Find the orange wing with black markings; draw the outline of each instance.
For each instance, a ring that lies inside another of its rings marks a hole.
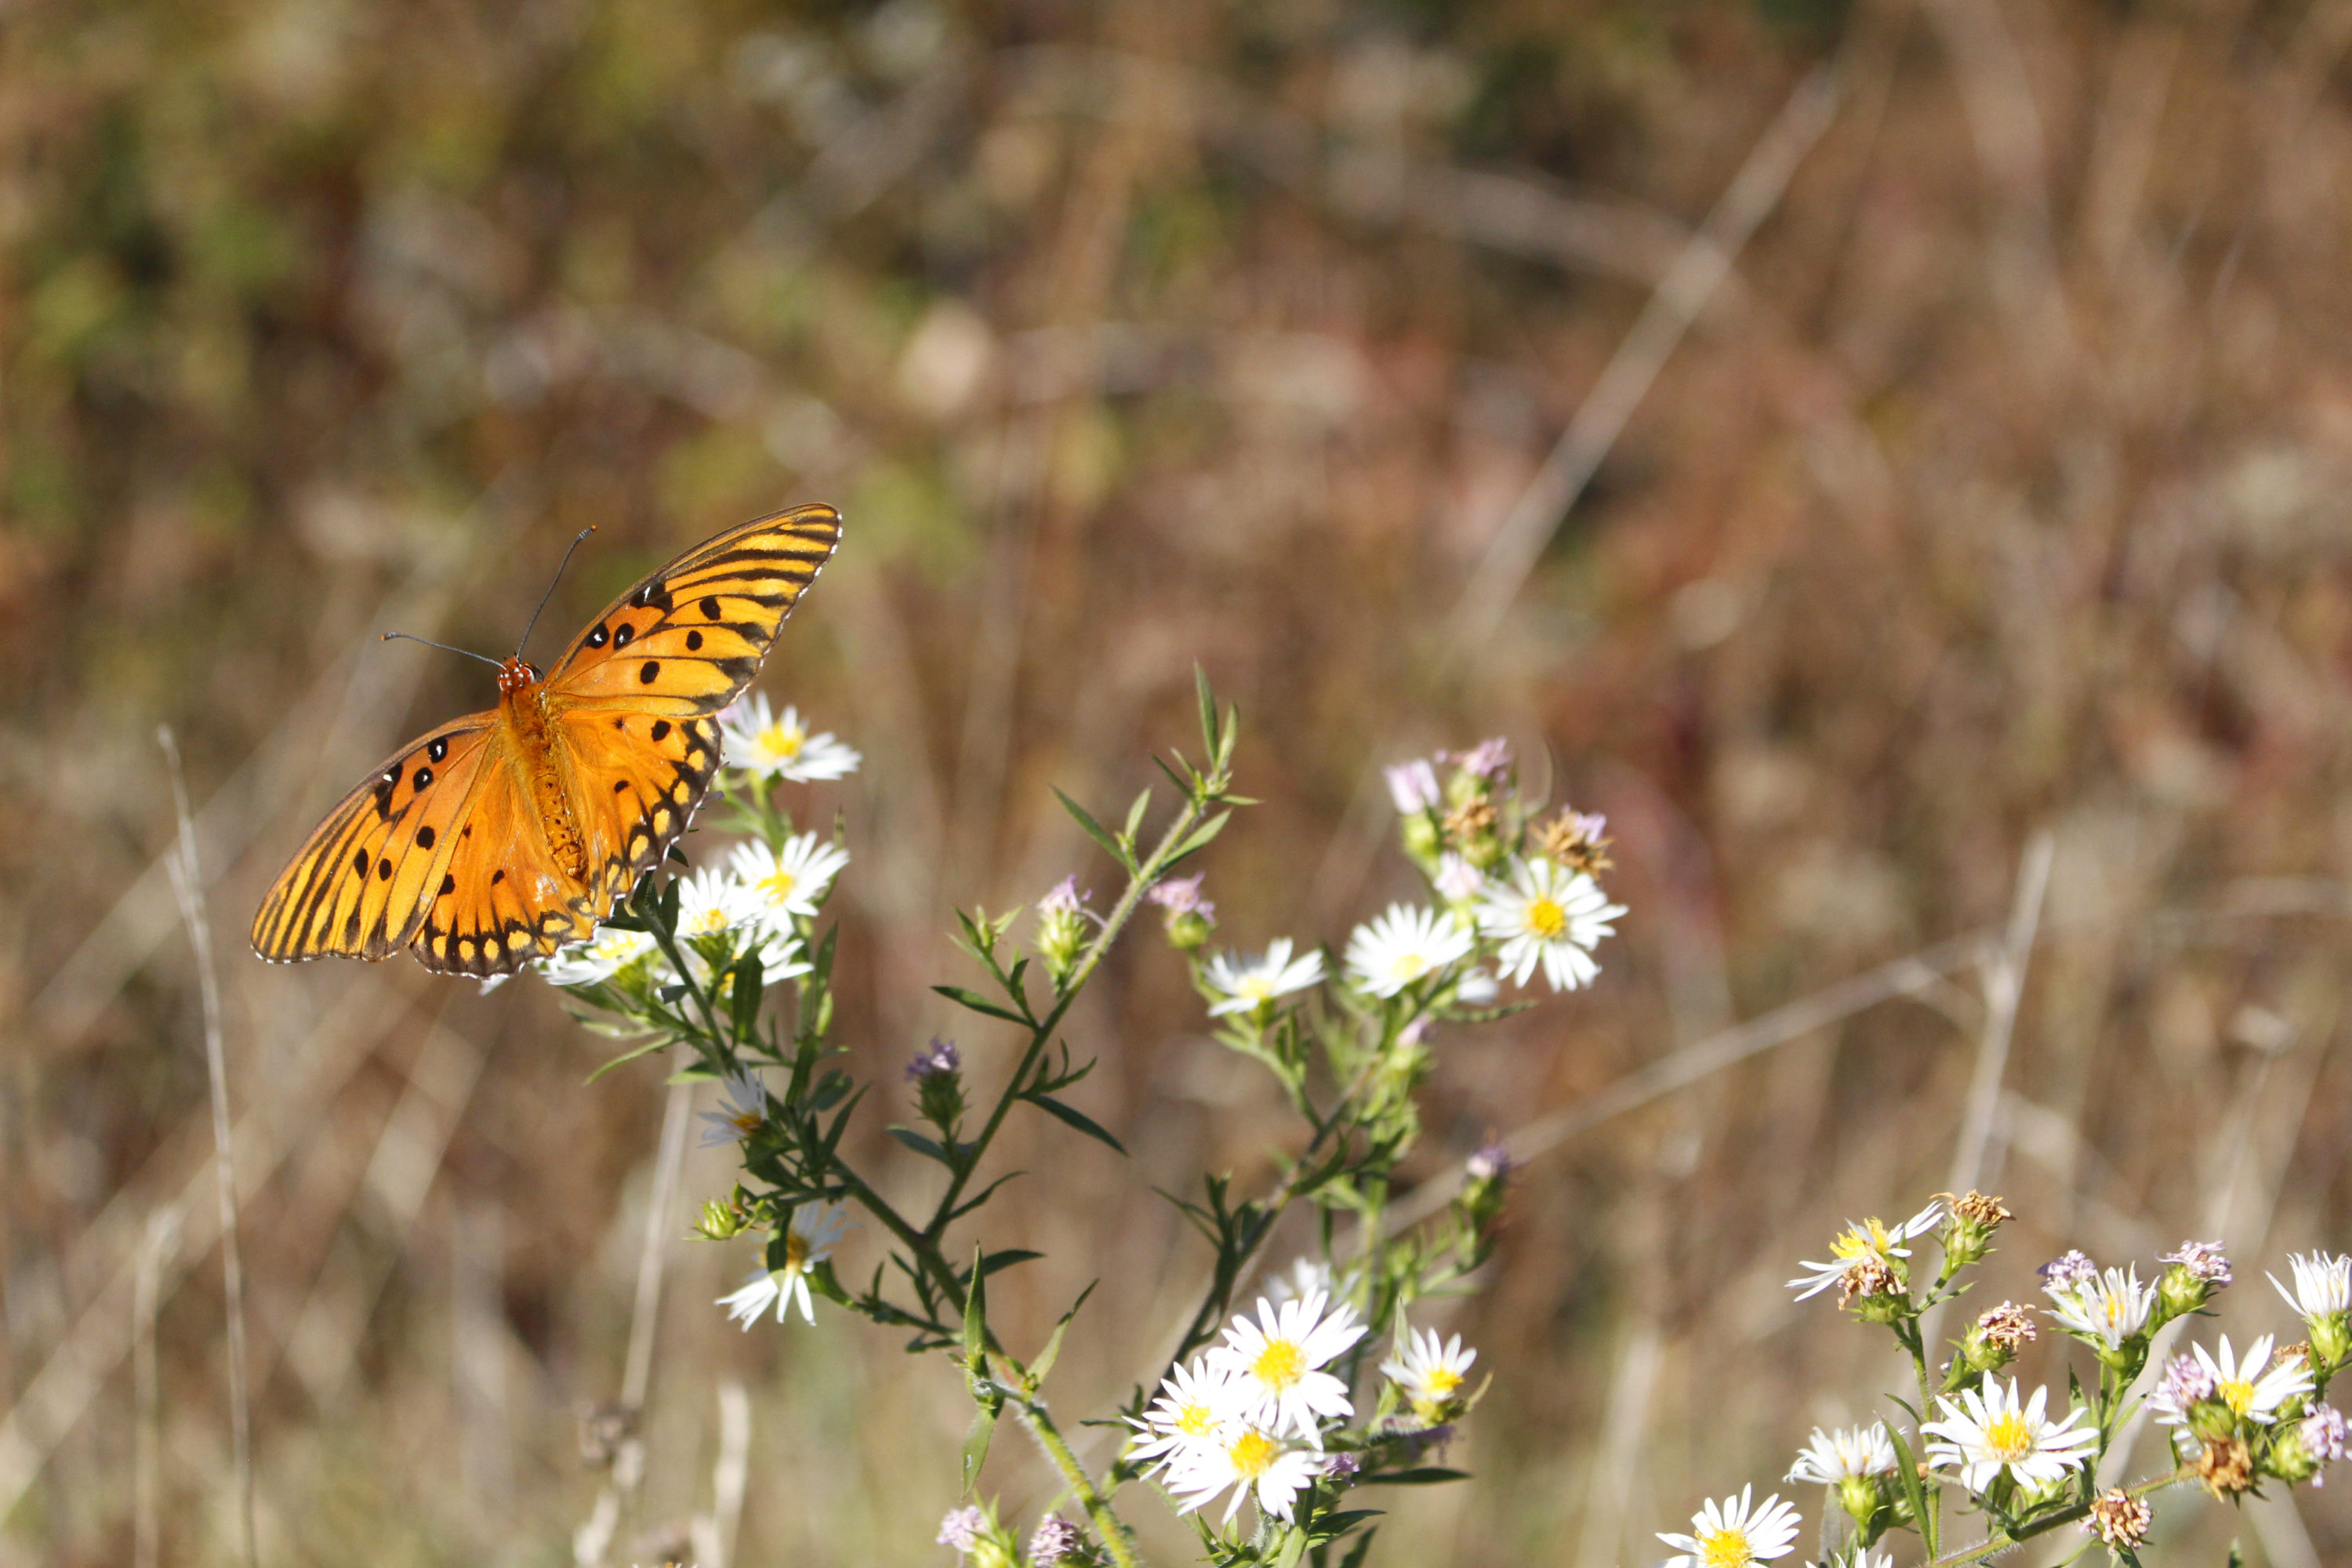
[[[409,945],[415,958],[433,973],[488,976],[511,973],[530,958],[552,955],[563,943],[587,938],[613,901],[593,897],[593,886],[576,881],[553,858],[522,774],[511,752],[493,757],[478,784],[441,880]]]
[[[498,712],[491,710],[466,716],[406,746],[343,798],[280,874],[257,913],[250,938],[257,954],[271,961],[293,961],[331,955],[379,960],[408,944],[424,921],[432,891],[442,884],[468,815],[468,805],[496,752]]]

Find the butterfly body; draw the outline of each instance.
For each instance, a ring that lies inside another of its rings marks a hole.
[[[498,707],[449,721],[388,761],[331,813],[266,896],[251,932],[256,953],[275,962],[338,954],[376,961],[405,947],[434,972],[499,975],[587,935],[683,833],[720,763],[717,712],[755,676],[780,625],[839,541],[840,517],[830,507],[804,507],[731,529],[671,562],[614,601],[546,675],[518,656],[499,663]]]

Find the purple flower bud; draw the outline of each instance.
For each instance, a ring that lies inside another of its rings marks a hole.
[[[1350,1483],[1361,1469],[1360,1457],[1352,1452],[1336,1452],[1327,1458],[1323,1471],[1325,1479],[1344,1485]]]
[[[1415,759],[1406,763],[1384,767],[1383,772],[1394,806],[1400,814],[1408,816],[1435,807],[1443,798],[1432,763],[1425,759]]]
[[[2231,1283],[2231,1266],[2220,1241],[2202,1243],[2191,1240],[2184,1242],[2177,1252],[2159,1256],[2159,1260],[2182,1267],[2197,1279],[2210,1287],[2218,1289]]]
[[[1076,1526],[1057,1516],[1049,1516],[1040,1523],[1031,1538],[1028,1549],[1028,1561],[1037,1568],[1049,1568],[1076,1555],[1083,1546],[1083,1536]]]
[[[1145,896],[1147,900],[1166,909],[1172,914],[1187,913],[1207,907],[1199,895],[1205,873],[1197,873],[1188,878],[1171,879],[1155,885]]]
[[[2193,1355],[2177,1355],[2167,1363],[2158,1395],[2159,1400],[2168,1407],[2184,1415],[2192,1405],[2214,1398],[2219,1390],[2212,1373]]]
[[[1036,909],[1041,915],[1075,915],[1082,912],[1088,895],[1078,889],[1075,875],[1064,879],[1038,901]]]
[[[1499,1181],[1507,1176],[1512,1163],[1507,1151],[1500,1142],[1489,1142],[1472,1154],[1465,1163],[1465,1172],[1474,1181]]]
[[[934,1075],[956,1073],[961,1068],[960,1052],[953,1042],[934,1037],[928,1047],[915,1055],[907,1065],[905,1072],[908,1081],[919,1082]]]
[[[1504,737],[1493,737],[1480,742],[1468,752],[1442,754],[1465,773],[1493,782],[1499,782],[1512,765],[1513,754],[1509,742]]]
[[[937,1543],[950,1545],[960,1552],[969,1552],[982,1542],[987,1528],[987,1518],[979,1507],[968,1506],[950,1511],[942,1520],[936,1539]]]
[[[2044,1283],[2045,1291],[2053,1294],[2072,1289],[2098,1279],[2098,1271],[2095,1263],[2080,1250],[2072,1250],[2042,1266],[2038,1272]]]
[[[2322,1462],[2340,1461],[2352,1452],[2352,1442],[2348,1442],[2347,1424],[2344,1415],[2329,1405],[2320,1404],[2313,1408],[2301,1423],[2299,1434],[2305,1450],[2314,1459]]]

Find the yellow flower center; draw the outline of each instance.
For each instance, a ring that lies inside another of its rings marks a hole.
[[[1443,1401],[1457,1392],[1465,1381],[1461,1373],[1449,1368],[1437,1367],[1429,1369],[1423,1373],[1423,1382],[1426,1396],[1434,1401]]]
[[[1884,1257],[1888,1255],[1892,1243],[1881,1222],[1874,1217],[1849,1229],[1832,1243],[1832,1256],[1838,1258],[1850,1260],[1867,1254]]]
[[[748,1137],[760,1128],[763,1120],[762,1113],[757,1110],[746,1110],[732,1114],[728,1120],[738,1131],[740,1137]]]
[[[1425,956],[1418,952],[1401,953],[1391,961],[1391,973],[1398,980],[1409,982],[1418,978],[1428,971],[1431,963]]]
[[[809,1260],[811,1247],[809,1240],[798,1228],[788,1229],[785,1237],[786,1273],[797,1273],[805,1268]]]
[[[757,884],[763,892],[778,903],[790,900],[800,879],[792,870],[780,868],[762,879]]]
[[[714,906],[698,911],[682,922],[682,928],[688,935],[714,935],[724,931],[729,924],[724,909]]]
[[[1548,940],[1558,936],[1567,926],[1567,916],[1561,906],[1552,899],[1540,897],[1529,901],[1525,913],[1525,925],[1533,935]]]
[[[1237,1476],[1246,1481],[1257,1479],[1268,1469],[1278,1454],[1276,1444],[1263,1433],[1250,1429],[1228,1448],[1228,1458]]]
[[[1260,1004],[1272,1000],[1275,994],[1273,981],[1269,976],[1263,974],[1251,974],[1241,979],[1235,988],[1235,995]]]
[[[1268,1341],[1251,1364],[1252,1374],[1268,1387],[1279,1392],[1297,1383],[1307,1370],[1304,1351],[1294,1342],[1284,1340]]]
[[[2251,1413],[2254,1394],[2252,1382],[2247,1379],[2220,1380],[2217,1391],[2220,1398],[2238,1416],[2246,1416]]]
[[[2019,1413],[2005,1413],[1985,1427],[1985,1443],[1988,1449],[1995,1458],[2004,1462],[2011,1462],[2029,1457],[2034,1450],[2034,1435]]]
[[[757,738],[760,747],[765,751],[786,759],[795,758],[804,747],[807,737],[803,730],[779,722],[771,724],[760,731]]]
[[[1214,1408],[1206,1403],[1192,1403],[1182,1406],[1175,1423],[1175,1429],[1188,1436],[1196,1437],[1204,1436],[1213,1429],[1215,1423]]]
[[[1752,1547],[1744,1531],[1734,1528],[1724,1528],[1699,1538],[1699,1559],[1705,1568],[1746,1568],[1755,1561]]]

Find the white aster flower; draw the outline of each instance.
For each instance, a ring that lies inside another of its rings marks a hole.
[[[1328,1264],[1311,1257],[1302,1256],[1293,1260],[1288,1268],[1266,1277],[1262,1282],[1261,1292],[1264,1298],[1277,1305],[1317,1293],[1328,1297],[1338,1294],[1334,1271]]]
[[[1210,960],[1203,977],[1206,984],[1222,997],[1208,1009],[1212,1016],[1252,1013],[1278,997],[1319,984],[1324,978],[1323,955],[1318,949],[1294,960],[1292,939],[1279,938],[1271,942],[1263,957],[1254,962],[1231,953],[1219,953]]]
[[[1891,1438],[1883,1422],[1865,1427],[1844,1428],[1834,1431],[1814,1428],[1808,1447],[1801,1451],[1786,1480],[1834,1486],[1843,1480],[1892,1473],[1897,1462]]]
[[[678,881],[679,901],[676,932],[680,939],[715,937],[753,921],[756,911],[741,883],[719,868],[707,867]]]
[[[2050,1315],[2064,1329],[2091,1343],[2114,1351],[2143,1331],[2158,1298],[2158,1284],[2139,1285],[2134,1265],[2130,1269],[2107,1268],[2099,1275],[2070,1289],[2050,1288],[2047,1292],[2053,1303]]]
[[[2305,1357],[2288,1354],[2265,1371],[2273,1345],[2273,1336],[2263,1335],[2250,1345],[2242,1359],[2236,1356],[2226,1334],[2221,1338],[2217,1356],[2200,1344],[2191,1345],[2191,1352],[2214,1386],[2209,1397],[2227,1405],[2236,1415],[2267,1426],[2274,1421],[2281,1406],[2292,1398],[2310,1393],[2314,1386]],[[2160,1425],[2183,1426],[2188,1414],[2179,1398],[2173,1396],[2169,1380],[2150,1401],[2158,1408]]]
[[[2006,1469],[2020,1485],[2032,1489],[2053,1482],[2088,1461],[2099,1438],[2095,1428],[2076,1426],[2086,1412],[2074,1408],[2062,1422],[2052,1423],[2043,1416],[2049,1390],[2037,1386],[2030,1400],[2021,1404],[2015,1379],[2006,1384],[1989,1373],[1980,1389],[1961,1389],[1958,1401],[1938,1397],[1944,1418],[1922,1423],[1921,1432],[1932,1437],[1927,1452],[1932,1465],[1958,1467],[1966,1488],[1980,1493]]]
[[[1379,1369],[1403,1392],[1416,1416],[1432,1426],[1444,1422],[1453,1412],[1478,1352],[1474,1349],[1465,1349],[1457,1333],[1442,1343],[1433,1329],[1409,1333],[1402,1354],[1392,1354]]]
[[[1366,1331],[1344,1303],[1324,1316],[1327,1297],[1319,1289],[1278,1306],[1261,1298],[1256,1322],[1239,1313],[1224,1331],[1224,1343],[1209,1351],[1208,1359],[1235,1378],[1236,1417],[1278,1435],[1288,1429],[1319,1450],[1319,1417],[1345,1418],[1353,1413],[1344,1382],[1321,1368],[1350,1348]]]
[[[2309,1321],[2352,1310],[2352,1258],[2315,1252],[2290,1255],[2289,1260],[2295,1285],[2292,1291],[2273,1276],[2269,1277],[2278,1292],[2298,1314]]]
[[[1934,1199],[1919,1213],[1892,1228],[1874,1217],[1852,1225],[1832,1242],[1832,1260],[1825,1262],[1802,1261],[1801,1267],[1814,1272],[1787,1282],[1790,1288],[1801,1289],[1797,1300],[1805,1300],[1842,1281],[1857,1264],[1875,1261],[1883,1265],[1895,1258],[1906,1258],[1911,1255],[1904,1242],[1936,1227],[1944,1216],[1942,1199]]]
[[[1791,1549],[1801,1523],[1797,1510],[1774,1495],[1751,1509],[1752,1488],[1744,1488],[1739,1497],[1706,1501],[1693,1518],[1691,1534],[1659,1532],[1659,1538],[1680,1553],[1667,1560],[1662,1568],[1746,1568],[1786,1555]]]
[[[730,1320],[740,1321],[747,1331],[772,1304],[779,1322],[784,1321],[788,1307],[796,1301],[806,1321],[814,1325],[813,1298],[806,1279],[807,1271],[829,1258],[845,1231],[845,1210],[842,1205],[808,1202],[797,1206],[785,1232],[786,1263],[782,1268],[756,1270],[740,1288],[717,1302],[730,1309]]]
[[[554,954],[536,962],[536,969],[549,983],[561,986],[579,986],[600,984],[658,953],[656,940],[646,931],[607,926],[598,929],[588,942],[563,948]]]
[[[838,779],[856,771],[861,755],[829,733],[810,734],[793,706],[787,706],[781,717],[772,717],[766,697],[755,694],[745,697],[719,715],[724,753],[731,764],[762,778],[780,777],[797,783]]]
[[[744,890],[746,905],[761,922],[789,932],[795,917],[812,916],[849,858],[846,851],[808,831],[787,839],[780,850],[756,840],[738,845],[730,859],[731,869]]]
[[[1408,985],[1469,955],[1475,942],[1472,931],[1451,913],[1397,903],[1370,923],[1357,927],[1349,942],[1345,961],[1367,991],[1378,997],[1391,997]]]
[[[1415,759],[1406,763],[1385,766],[1383,772],[1394,806],[1401,815],[1409,816],[1433,808],[1441,803],[1443,796],[1432,763],[1426,759]]]
[[[1233,1373],[1200,1356],[1190,1364],[1178,1366],[1162,1383],[1160,1394],[1142,1418],[1128,1418],[1141,1440],[1127,1458],[1135,1460],[1153,1459],[1160,1468],[1182,1468],[1195,1451],[1213,1447],[1230,1421],[1237,1401]]]
[[[1555,992],[1588,985],[1600,973],[1591,952],[1602,938],[1614,934],[1612,921],[1626,912],[1625,907],[1611,903],[1590,874],[1568,871],[1546,858],[1514,861],[1508,879],[1488,884],[1476,911],[1481,932],[1503,943],[1499,957],[1500,970],[1515,984],[1525,985],[1539,964]]]
[[[706,1123],[700,1140],[700,1147],[729,1146],[747,1138],[762,1124],[766,1112],[766,1092],[758,1074],[748,1070],[729,1075],[724,1080],[724,1103],[720,1110],[699,1112],[699,1120]]]
[[[1170,1469],[1167,1484],[1171,1492],[1183,1500],[1180,1512],[1194,1512],[1231,1487],[1234,1492],[1223,1517],[1230,1523],[1244,1497],[1255,1492],[1261,1513],[1287,1521],[1292,1515],[1297,1495],[1318,1479],[1326,1462],[1318,1450],[1284,1446],[1274,1434],[1251,1424],[1231,1424],[1221,1429],[1213,1442],[1185,1450],[1186,1462]]]

